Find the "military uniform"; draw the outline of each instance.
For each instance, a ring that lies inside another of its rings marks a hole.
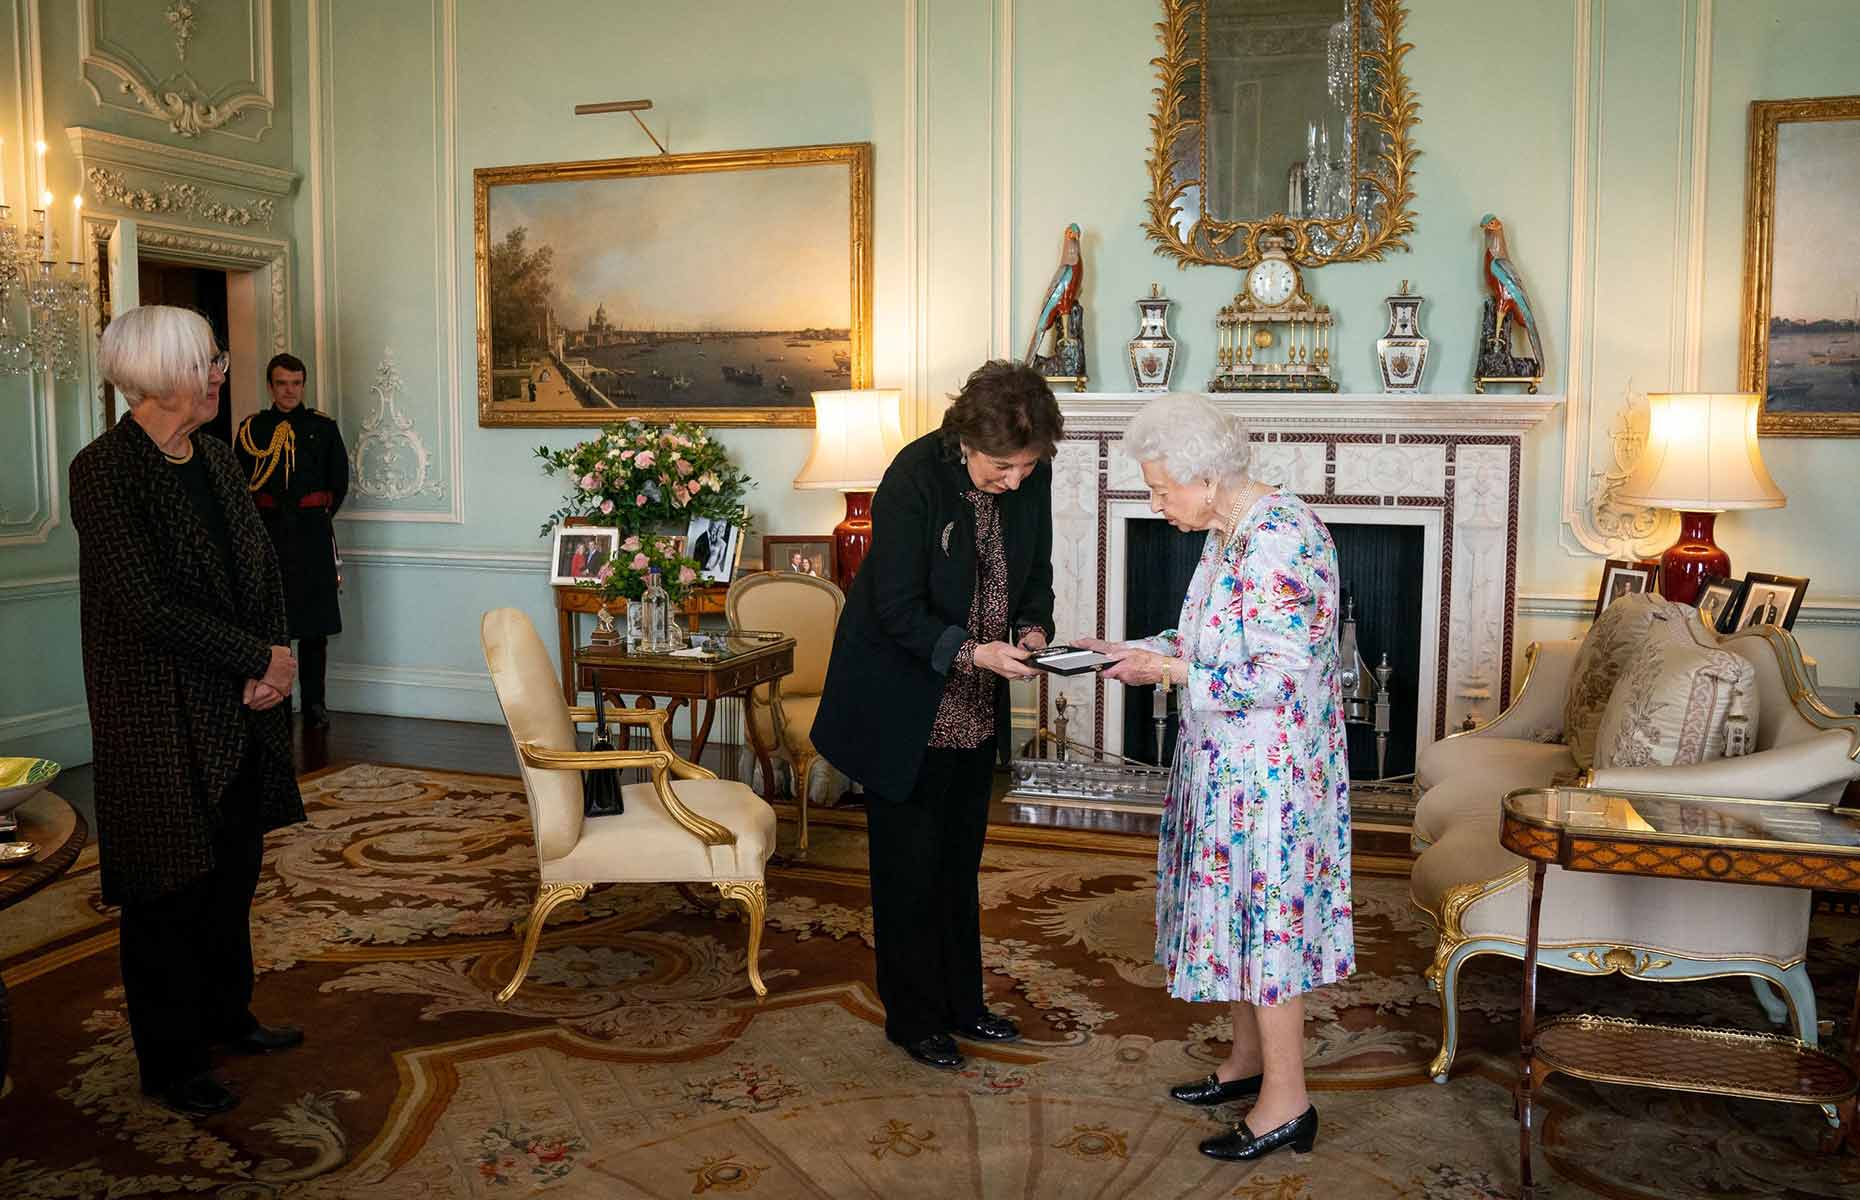
[[[349,484],[348,455],[335,420],[301,404],[285,413],[274,406],[245,419],[237,433],[234,446],[261,518],[275,545],[283,581],[290,636],[299,642],[299,683],[307,713],[319,714],[323,705],[328,636],[341,631],[333,518],[345,499]]]

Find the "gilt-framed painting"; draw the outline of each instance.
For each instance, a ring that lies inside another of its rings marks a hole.
[[[1860,437],[1860,233],[1854,217],[1854,197],[1860,194],[1860,96],[1754,102],[1750,105],[1745,216],[1745,284],[1740,359],[1742,387],[1763,397],[1758,430],[1763,435]]]
[[[593,426],[630,418],[662,423],[677,419],[713,426],[812,426],[812,391],[870,387],[872,303],[872,145],[852,143],[484,168],[474,170],[479,423],[484,426]]]

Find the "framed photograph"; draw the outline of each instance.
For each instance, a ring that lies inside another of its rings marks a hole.
[[[571,585],[596,581],[597,573],[617,551],[620,541],[619,529],[601,526],[564,524],[554,529],[551,558],[551,585]]]
[[[1735,619],[1734,629],[1739,630],[1760,624],[1774,625],[1786,630],[1791,628],[1802,603],[1809,582],[1807,578],[1788,577],[1759,572],[1748,572],[1744,581],[1742,606]]]
[[[1860,241],[1853,237],[1853,197],[1860,192],[1860,97],[1850,97],[1754,102],[1750,106],[1745,215],[1745,284],[1740,355],[1742,387],[1763,397],[1758,429],[1761,435],[1860,437]]]
[[[1742,581],[1716,576],[1707,576],[1703,581],[1695,604],[1708,626],[1720,632],[1728,632],[1733,628],[1744,589]]]
[[[811,391],[870,387],[872,286],[872,145],[851,143],[476,169],[474,179],[479,418],[483,426],[589,426],[630,418],[662,423],[679,418],[712,426],[812,426]]]
[[[764,535],[763,540],[764,569],[773,572],[793,572],[829,580],[835,578],[834,544],[830,535]]]
[[[699,577],[706,583],[728,584],[732,581],[742,546],[743,535],[741,527],[714,518],[692,517],[686,536],[687,554],[698,562]]]
[[[1658,560],[1607,560],[1604,565],[1594,616],[1599,617],[1608,606],[1624,595],[1652,591],[1659,567]]]

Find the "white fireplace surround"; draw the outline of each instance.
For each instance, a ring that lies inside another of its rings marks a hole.
[[[1517,395],[1217,395],[1208,398],[1246,421],[1252,441],[1252,474],[1293,489],[1329,524],[1411,525],[1423,530],[1424,555],[1417,749],[1457,727],[1469,714],[1489,718],[1510,699],[1522,437],[1561,402],[1561,397]],[[1121,449],[1122,430],[1150,395],[1089,393],[1059,395],[1067,432],[1054,463],[1054,557],[1057,625],[1061,634],[1123,638],[1127,520],[1152,518],[1138,466]],[[1105,751],[1122,752],[1124,688],[1086,675],[1041,677],[1041,724],[1050,725],[1054,698],[1068,696],[1071,737]]]

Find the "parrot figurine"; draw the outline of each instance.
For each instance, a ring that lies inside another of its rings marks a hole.
[[[1530,345],[1530,356],[1536,363],[1542,363],[1543,351],[1532,306],[1519,276],[1509,260],[1503,224],[1495,215],[1488,213],[1478,222],[1484,233],[1484,276],[1494,302],[1495,317],[1491,332],[1498,349],[1507,350],[1509,344],[1507,319],[1515,319],[1522,326]]]
[[[1042,306],[1035,322],[1025,357],[1027,363],[1036,364],[1036,352],[1044,335],[1049,329],[1064,328],[1062,322],[1077,301],[1083,278],[1083,267],[1080,249],[1081,228],[1074,222],[1065,229],[1060,263],[1043,295]]]

